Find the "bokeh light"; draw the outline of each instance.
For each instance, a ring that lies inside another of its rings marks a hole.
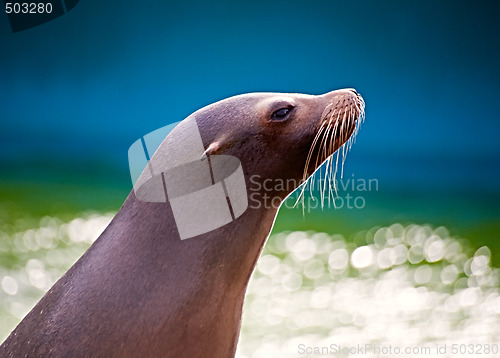
[[[301,357],[298,351],[299,344],[309,346],[328,346],[333,343],[349,347],[357,343],[400,346],[431,346],[455,342],[492,343],[500,340],[500,304],[499,269],[491,266],[491,250],[485,246],[473,250],[465,240],[451,236],[444,226],[434,229],[428,226],[395,224],[389,227],[374,228],[356,235],[356,245],[341,236],[310,232],[282,232],[270,237],[265,247],[249,284],[244,309],[241,335],[237,353],[237,358],[258,358]],[[56,218],[44,217],[36,228],[22,228],[26,223],[20,220],[16,225],[1,227],[1,258],[16,257],[12,262],[5,261],[0,268],[0,334],[4,339],[15,326],[54,283],[81,255],[98,236],[111,220],[113,214],[99,215],[93,214],[63,222]]]

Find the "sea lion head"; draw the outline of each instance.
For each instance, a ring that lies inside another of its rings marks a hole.
[[[364,115],[364,103],[362,98],[354,89],[335,90],[322,95],[271,93],[255,93],[239,95],[214,103],[195,112],[177,125],[163,140],[134,186],[136,198],[146,202],[169,202],[182,238],[194,237],[230,222],[246,212],[249,201],[260,204],[249,207],[269,209],[272,217],[286,197],[302,184],[326,161],[330,160],[328,168],[333,169],[331,156],[343,146],[343,154],[350,145]],[[269,198],[273,198],[270,206],[264,203]],[[142,144],[138,140],[137,145],[142,148]]]
[[[340,89],[321,95],[315,95],[283,93],[255,93],[239,95],[217,102],[198,111],[193,114],[198,125],[208,155],[232,155],[241,161],[246,178],[255,181],[282,181],[288,183],[284,189],[271,194],[284,198],[288,195],[307,179],[342,146],[349,147],[364,117],[364,100],[354,89]]]

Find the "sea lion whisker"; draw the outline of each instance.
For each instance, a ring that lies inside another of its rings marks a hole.
[[[300,200],[301,202],[302,200],[303,216],[304,214],[305,207],[304,202],[305,194],[304,194],[307,187],[312,176],[308,178],[307,175],[308,170],[313,153],[317,143],[325,127],[326,122],[322,122],[319,129],[314,138],[308,153],[302,179],[301,185],[301,189],[296,201],[293,207],[296,207]]]
[[[326,129],[323,134],[321,139],[320,146],[323,149],[319,151],[316,160],[316,164],[315,162],[316,167],[325,159],[327,158],[327,145],[329,137],[329,135],[328,134],[331,128],[331,121],[328,121]]]
[[[323,148],[318,153],[316,160],[315,166],[318,167],[321,162],[323,161],[323,156],[326,160],[327,156],[327,145],[328,141],[329,133],[332,127],[332,123],[330,119],[329,121],[328,119],[326,129],[323,133],[322,138],[320,144],[320,148]],[[321,180],[322,176],[322,169],[320,166],[319,175],[320,179],[319,186],[321,201],[322,209],[323,207],[324,201],[323,192],[323,188],[324,186]]]
[[[321,204],[322,210],[324,207],[324,192],[326,185],[322,180],[322,171],[325,170],[325,174],[327,173],[328,167],[322,168],[321,163],[329,157],[329,152],[328,150],[330,137],[333,136],[333,132],[334,128],[332,118],[334,116],[336,108],[334,108],[329,117],[328,120],[325,120],[326,125],[326,129],[323,131],[322,136],[320,143],[319,148],[316,159],[315,166],[319,168],[318,175],[320,179],[319,186],[320,195],[321,199]],[[313,195],[312,191],[314,187],[315,180],[311,179],[313,184],[310,188],[310,195]],[[315,172],[312,177],[316,176]]]
[[[328,132],[332,129],[332,124],[330,120],[329,123],[327,131],[326,131],[324,136],[327,137],[324,143],[324,152],[326,161],[325,170],[325,176],[323,184],[320,179],[320,185],[324,185],[321,191],[321,201],[322,209],[324,206],[324,201],[325,195],[324,193],[326,189],[326,181],[328,180],[328,176],[330,161],[329,162],[330,157],[330,153],[331,141],[332,137],[335,137],[332,135],[328,136]],[[321,176],[320,174],[320,178],[321,180]]]
[[[302,183],[302,187],[294,205],[295,208],[301,201],[304,210],[305,191],[309,190],[311,197],[316,187],[314,177],[318,176],[325,179],[320,180],[319,187],[322,209],[324,206],[324,202],[327,194],[329,198],[333,195],[338,196],[338,190],[335,179],[340,168],[340,177],[343,178],[343,171],[345,162],[347,155],[356,139],[359,128],[365,117],[365,103],[359,95],[355,100],[347,104],[345,100],[339,105],[330,104],[325,110],[327,112],[322,120],[308,153],[303,173]],[[308,172],[312,162],[320,169],[308,177]],[[337,142],[344,142],[337,150],[334,149]],[[316,157],[313,162],[313,155],[316,151]],[[325,167],[320,165],[326,160]],[[334,159],[332,155],[337,154]],[[352,131],[349,129],[355,127]],[[322,181],[328,181],[328,184]],[[328,185],[328,194],[326,187]]]
[[[342,180],[343,176],[343,171],[345,160],[347,156],[348,147],[346,145],[348,141],[342,145],[342,158],[341,169],[341,173],[340,177]],[[343,124],[347,122],[350,124],[351,113],[352,111],[352,107],[350,107],[349,112],[348,119],[343,121]],[[347,115],[347,112],[346,113]]]
[[[337,137],[337,133],[339,129],[340,115],[340,110],[337,115],[337,117],[335,121],[334,129],[332,132],[330,143],[330,157],[329,155],[330,163],[330,171],[328,181],[329,183],[330,193],[333,194],[331,187],[332,186],[331,182],[333,177],[333,189],[335,193],[335,197],[337,196],[337,189],[336,185],[335,180],[337,169],[337,161],[336,160],[335,167],[334,169],[333,160],[333,155],[335,152],[335,140]],[[333,200],[335,207],[335,198]]]

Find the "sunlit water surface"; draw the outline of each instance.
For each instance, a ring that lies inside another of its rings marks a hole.
[[[271,236],[263,252],[249,285],[244,308],[242,330],[237,354],[238,358],[268,358],[357,356],[424,356],[428,357],[469,356],[493,356],[500,342],[500,304],[499,269],[491,267],[491,252],[486,246],[473,251],[465,240],[451,237],[447,228],[395,224],[389,227],[372,229],[358,234],[352,244],[341,236],[309,232],[279,233]],[[113,214],[84,216],[65,223],[55,218],[44,217],[36,229],[23,229],[22,224],[1,228],[0,235],[0,333],[2,341],[40,298],[81,255],[109,223]]]

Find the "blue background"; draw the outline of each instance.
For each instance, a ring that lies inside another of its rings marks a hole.
[[[299,92],[317,94],[344,87],[355,87],[366,100],[366,121],[346,162],[345,173],[361,178],[377,178],[381,190],[374,194],[380,205],[373,212],[378,215],[392,206],[391,221],[406,211],[405,219],[418,221],[419,214],[428,213],[422,220],[441,222],[452,219],[458,227],[465,216],[499,225],[500,146],[498,142],[500,120],[496,104],[500,94],[499,5],[494,1],[290,1],[214,2],[110,1],[83,0],[65,15],[41,26],[15,34],[11,33],[7,17],[0,14],[0,178],[4,183],[4,197],[23,202],[9,191],[21,182],[31,185],[31,204],[54,197],[54,189],[75,182],[74,196],[85,185],[94,188],[104,184],[116,210],[131,186],[128,175],[127,149],[137,138],[164,125],[181,120],[200,107],[232,95],[255,91]],[[83,208],[97,205],[91,194]],[[46,195],[40,197],[40,183],[45,183]]]

